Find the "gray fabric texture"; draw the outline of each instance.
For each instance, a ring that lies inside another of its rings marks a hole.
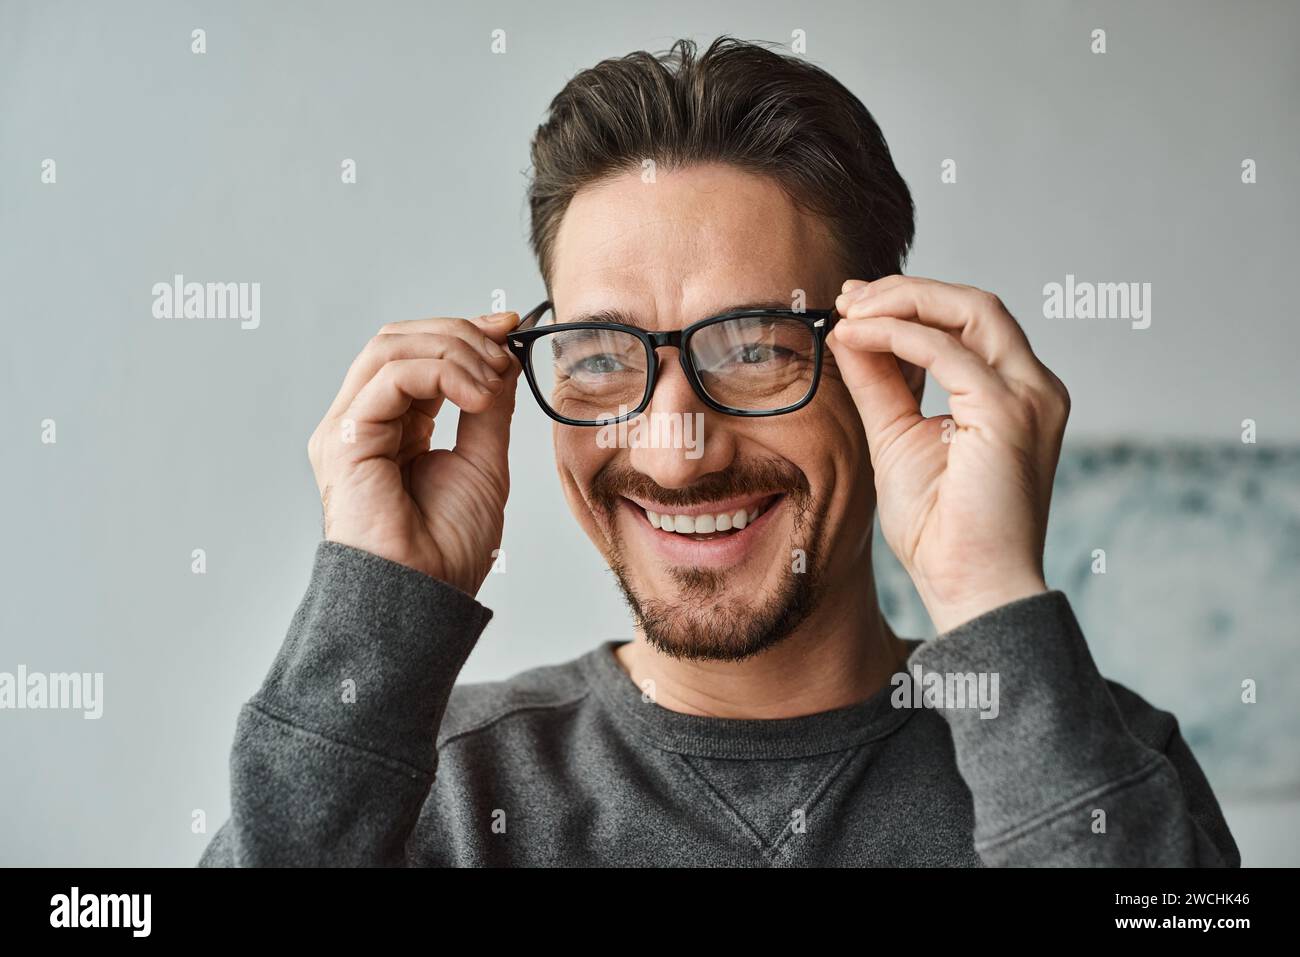
[[[998,608],[937,639],[914,642],[906,674],[861,704],[780,721],[719,719],[672,712],[648,700],[617,663],[611,641],[566,664],[532,669],[503,682],[455,685],[457,675],[492,614],[471,596],[421,573],[357,549],[326,542],[318,547],[310,584],[267,679],[240,714],[231,759],[232,813],[202,854],[201,866],[1239,866],[1239,855],[1212,791],[1171,716],[1098,673],[1065,595],[1055,591]],[[915,668],[922,674],[998,674],[998,715],[985,719],[978,707],[911,707]]]

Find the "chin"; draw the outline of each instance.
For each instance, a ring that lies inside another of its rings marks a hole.
[[[788,568],[776,582],[755,588],[708,569],[675,569],[652,590],[642,590],[631,580],[627,569],[615,563],[613,568],[623,594],[648,644],[659,652],[683,660],[710,661],[741,661],[755,657],[791,637],[812,612],[821,586],[818,574],[796,574]]]

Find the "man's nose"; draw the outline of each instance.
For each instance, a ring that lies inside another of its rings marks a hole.
[[[630,450],[629,464],[664,488],[679,488],[691,485],[705,474],[724,470],[734,458],[735,436],[718,421],[727,418],[707,408],[692,388],[680,364],[676,348],[659,349],[659,374],[650,403],[641,418],[641,437]]]

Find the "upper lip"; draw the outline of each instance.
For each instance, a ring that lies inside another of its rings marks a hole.
[[[644,509],[662,514],[691,516],[715,514],[724,512],[755,509],[782,493],[776,492],[767,492],[754,495],[736,497],[690,506],[680,506],[657,503],[631,496],[622,496]]]

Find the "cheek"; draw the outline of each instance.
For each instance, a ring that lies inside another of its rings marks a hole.
[[[796,431],[787,455],[808,477],[814,497],[814,508],[822,511],[826,526],[823,533],[836,536],[841,532],[849,532],[860,524],[870,527],[875,497],[869,450],[860,416],[846,388],[832,367],[830,376],[824,376],[814,403],[789,418]]]
[[[837,547],[856,559],[870,543],[876,498],[870,451],[860,416],[846,388],[837,380],[826,394],[833,436],[828,454],[831,458],[828,469],[833,476],[834,487],[827,506],[830,522],[828,532],[838,540]]]
[[[594,533],[596,526],[587,498],[594,478],[618,453],[617,448],[601,448],[597,441],[598,428],[579,428],[553,423],[553,437],[557,469],[563,492],[574,516],[590,535]]]
[[[765,420],[755,420],[760,423],[750,431],[751,449],[758,457],[770,457],[784,460],[802,472],[811,493],[811,506],[814,512],[825,510],[843,480],[841,459],[845,438],[838,422],[838,413],[834,403],[823,400],[820,392],[814,402],[798,412]]]
[[[818,413],[823,419],[825,433],[834,436],[833,441],[845,443],[845,452],[854,460],[859,459],[858,450],[866,451],[866,438],[860,414],[842,378],[839,368],[832,358],[823,368],[822,378],[813,405],[820,406]],[[889,366],[883,363],[894,363],[892,356],[870,355],[863,358],[872,365],[872,371],[883,373],[889,371]]]

